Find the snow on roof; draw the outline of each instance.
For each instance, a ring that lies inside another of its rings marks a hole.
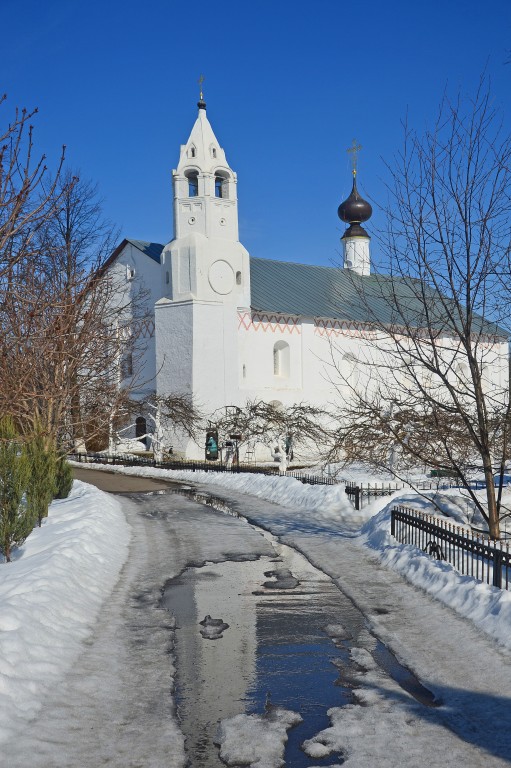
[[[160,244],[141,240],[127,239],[126,241],[147,255],[159,264],[161,256],[164,246]]]

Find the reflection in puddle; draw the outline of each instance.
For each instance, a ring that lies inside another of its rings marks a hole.
[[[299,746],[331,724],[326,711],[354,701],[352,689],[359,686],[360,667],[350,652],[352,648],[365,648],[380,668],[422,703],[431,706],[437,705],[432,695],[366,627],[363,615],[326,575],[316,569],[300,554],[279,542],[270,533],[260,531],[273,548],[276,556],[247,561],[230,561],[186,568],[179,577],[168,582],[162,598],[163,605],[176,617],[177,709],[191,768],[219,768],[223,767],[215,741],[219,721],[244,713],[264,713],[266,702],[299,713],[304,721],[289,731],[285,755],[286,765],[296,768],[307,768],[312,763]],[[325,760],[313,760],[316,765],[342,763],[342,756],[332,754]]]
[[[350,690],[338,685],[338,670],[332,661],[337,660],[349,665],[349,654],[346,649],[335,646],[324,630],[325,626],[349,622],[351,635],[363,628],[363,618],[325,575],[315,569],[301,556],[289,548],[275,543],[277,558],[263,557],[255,561],[208,564],[201,568],[189,568],[166,586],[162,604],[176,616],[177,693],[176,700],[181,726],[187,739],[187,751],[191,766],[222,766],[214,743],[218,721],[242,713],[262,713],[269,694],[272,703],[300,713],[305,721],[290,731],[285,763],[297,768],[311,764],[300,748],[299,744],[330,724],[326,712],[332,706],[341,706],[351,699]],[[201,623],[208,615],[229,625],[218,640],[206,640],[200,635]]]

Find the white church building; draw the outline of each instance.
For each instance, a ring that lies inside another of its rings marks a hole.
[[[143,401],[155,390],[158,394],[187,393],[208,417],[231,405],[243,406],[248,400],[261,400],[289,405],[304,402],[321,407],[347,395],[348,388],[335,372],[342,369],[345,381],[357,382],[361,340],[368,322],[356,291],[356,281],[371,280],[370,237],[361,225],[372,215],[371,207],[358,193],[354,173],[352,193],[339,208],[339,216],[348,226],[342,239],[344,266],[337,268],[270,260],[251,256],[239,240],[237,179],[211,127],[201,94],[197,118],[187,142],[182,146],[177,167],[173,172],[174,239],[166,245],[124,239],[108,262],[133,292],[142,286],[146,293],[143,316],[134,322],[133,333],[146,341],[146,347],[136,376],[140,384],[136,397],[141,403],[138,435],[146,430]],[[193,458],[204,458],[204,445],[170,436],[175,454]],[[507,376],[507,340],[500,351],[505,357],[499,376]]]

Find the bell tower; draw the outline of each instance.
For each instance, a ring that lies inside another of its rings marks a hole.
[[[237,400],[239,371],[238,348],[238,309],[248,309],[251,303],[249,253],[239,241],[238,226],[237,176],[230,166],[207,117],[201,77],[201,89],[197,117],[186,144],[182,145],[177,168],[172,172],[173,192],[174,239],[165,246],[161,256],[162,298],[155,304],[157,391],[162,394],[180,393],[192,396],[195,403],[208,414]],[[204,457],[203,447],[195,445],[188,436],[181,434],[169,438],[177,451],[196,458]]]
[[[172,300],[197,299],[219,301],[244,307],[250,306],[249,254],[239,241],[238,222],[237,175],[230,167],[208,119],[202,89],[198,103],[198,115],[186,144],[182,145],[177,169],[172,172],[173,185],[174,239],[165,247],[162,258],[163,295]]]
[[[193,233],[234,242],[238,242],[237,179],[236,175],[228,165],[224,151],[220,146],[206,114],[206,104],[201,90],[198,106],[199,110],[197,119],[186,144],[181,146],[180,156],[177,169],[173,171],[174,217],[174,231],[176,240]]]

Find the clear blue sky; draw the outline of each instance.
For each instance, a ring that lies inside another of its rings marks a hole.
[[[238,179],[240,238],[253,256],[329,265],[338,258],[342,228],[336,209],[352,188],[347,150],[355,136],[364,147],[359,159],[360,191],[372,201],[376,213],[366,227],[371,232],[383,223],[377,205],[385,202],[386,165],[401,145],[403,116],[419,129],[433,118],[446,84],[453,91],[471,91],[486,66],[497,103],[503,106],[509,131],[511,126],[511,10],[511,0],[495,0],[489,7],[474,0],[433,0],[428,3],[370,0],[357,4],[334,0],[303,3],[274,0],[205,2],[109,0],[2,0],[2,44],[0,52],[0,90],[9,96],[0,118],[4,126],[16,105],[40,108],[35,123],[36,146],[55,165],[61,144],[66,144],[69,165],[100,185],[106,215],[118,225],[123,236],[165,243],[172,238],[171,169],[176,167],[181,143],[185,143],[197,114],[198,76],[204,72],[208,117]]]

